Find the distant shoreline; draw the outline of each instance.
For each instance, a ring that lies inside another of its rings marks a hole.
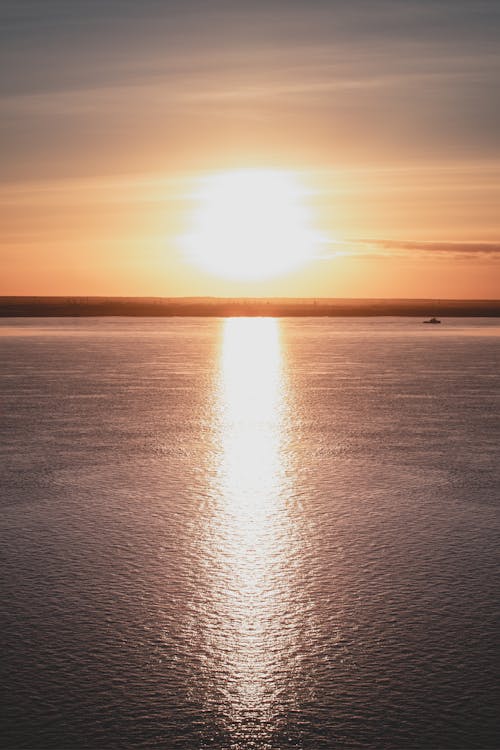
[[[404,316],[427,317],[431,316],[464,317],[500,317],[500,300],[447,300],[425,299],[323,299],[263,298],[178,298],[126,297],[66,297],[0,296],[0,317],[86,317],[109,316],[148,317],[238,317],[243,316],[296,317],[343,317]]]

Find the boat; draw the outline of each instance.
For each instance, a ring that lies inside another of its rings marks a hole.
[[[428,320],[421,321],[425,324],[441,324],[441,320],[438,319],[434,317],[433,317]]]

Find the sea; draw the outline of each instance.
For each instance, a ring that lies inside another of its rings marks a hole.
[[[443,318],[441,325],[423,325],[419,318],[109,318],[1,319],[0,324],[1,393],[0,614],[2,658],[0,745],[3,750],[495,750],[500,747],[499,690],[500,319]]]

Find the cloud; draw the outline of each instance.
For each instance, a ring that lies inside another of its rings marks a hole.
[[[479,258],[500,260],[500,242],[476,242],[472,241],[464,242],[417,241],[378,239],[355,239],[331,243],[330,251],[321,256],[326,259],[341,255],[377,257],[411,256],[416,257],[469,259],[467,258],[481,259]]]
[[[365,159],[458,159],[465,154],[490,161],[497,156],[500,108],[496,94],[500,59],[497,30],[500,13],[498,4],[481,0],[325,0],[254,0],[250,3],[219,0],[209,3],[196,0],[111,0],[4,0],[0,8],[1,68],[9,73],[0,81],[4,179],[47,178],[154,169],[155,164],[171,168],[171,154],[179,163],[199,162],[226,152],[226,144],[232,143],[236,153],[277,153],[285,159],[299,151],[316,160]]]

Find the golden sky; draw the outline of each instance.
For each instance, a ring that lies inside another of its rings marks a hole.
[[[191,0],[86,0],[6,1],[2,2],[2,138],[0,294],[197,296],[202,295],[487,298],[500,297],[500,105],[498,100],[500,4],[478,0],[325,0],[211,1]],[[304,211],[314,238],[307,261],[270,278],[232,279],[186,253],[185,237],[194,233],[203,187],[230,176],[217,211],[233,219],[232,234],[219,224],[206,243],[238,244],[238,212],[231,175],[244,172],[263,176],[255,194],[248,195],[250,218],[241,222],[242,248],[265,230],[248,235],[254,202],[269,190],[269,213],[276,216],[271,175],[288,175],[301,191],[289,211],[288,229],[269,232],[282,254],[290,251],[300,229],[295,218]]]

